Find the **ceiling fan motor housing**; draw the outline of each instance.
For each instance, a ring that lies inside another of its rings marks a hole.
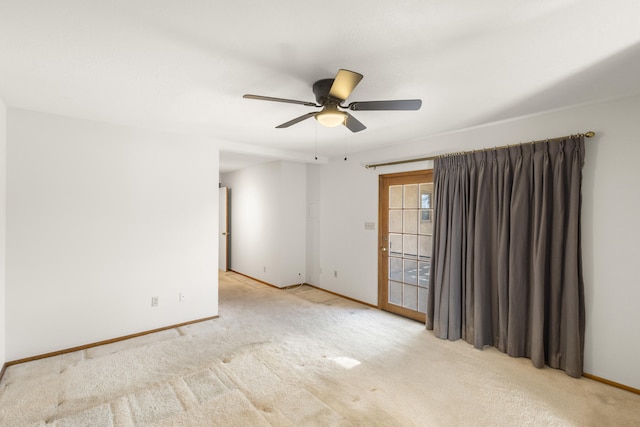
[[[342,100],[337,99],[329,96],[329,92],[333,84],[334,80],[332,78],[319,80],[314,83],[312,88],[316,98],[316,102],[320,105],[323,106],[328,103],[334,104],[339,104]]]

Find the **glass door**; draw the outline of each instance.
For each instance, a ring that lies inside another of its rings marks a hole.
[[[385,175],[380,175],[379,217],[379,305],[381,309],[399,314],[420,321],[425,321],[432,245],[433,215],[433,193],[432,170],[415,172]]]

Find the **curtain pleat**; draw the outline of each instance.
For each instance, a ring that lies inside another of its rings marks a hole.
[[[582,276],[580,221],[582,168],[584,163],[584,137],[570,137],[557,142],[545,142],[471,153],[436,159],[434,167],[434,223],[433,252],[426,325],[439,337],[452,340],[463,339],[479,348],[490,345],[514,357],[529,357],[536,368],[546,365],[564,370],[576,378],[582,374],[584,343],[584,288]]]

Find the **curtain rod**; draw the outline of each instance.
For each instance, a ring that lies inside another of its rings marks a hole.
[[[370,164],[363,166],[368,169],[371,168],[375,169],[376,167],[387,166],[409,163],[433,160],[443,157],[471,153],[477,151],[483,151],[500,149],[512,147],[517,145],[507,145],[477,150],[444,154],[427,157],[411,159],[382,163]],[[532,144],[542,142],[547,142],[553,140],[565,139],[576,136],[583,136],[589,139],[597,134],[593,131],[587,131],[587,132],[575,135],[570,135],[548,139],[533,141],[529,142]]]

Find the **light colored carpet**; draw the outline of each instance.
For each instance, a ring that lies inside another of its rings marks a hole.
[[[640,396],[586,379],[573,379],[559,370],[534,368],[528,359],[514,359],[490,348],[480,351],[461,341],[450,342],[437,339],[419,323],[367,307],[306,286],[287,291],[272,288],[232,273],[223,273],[220,278],[220,318],[91,349],[9,367],[0,385],[0,425],[5,426],[219,426],[524,426],[566,426],[640,426]]]

